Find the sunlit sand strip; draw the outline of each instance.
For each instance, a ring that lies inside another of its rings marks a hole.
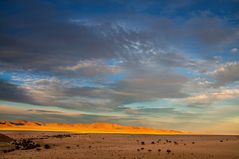
[[[11,130],[30,131],[51,131],[62,132],[81,133],[105,133],[132,134],[189,134],[191,133],[172,130],[160,130],[148,128],[140,127],[136,127],[117,125],[107,124],[103,123],[91,124],[65,124],[51,123],[47,123],[45,124],[40,126],[32,125],[23,125],[19,126],[13,125],[7,126],[9,125],[4,125],[0,126],[0,130]]]

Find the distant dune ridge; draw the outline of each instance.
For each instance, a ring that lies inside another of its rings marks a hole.
[[[75,124],[57,123],[52,123],[34,122],[22,120],[10,121],[3,120],[1,121],[0,122],[0,130],[22,130],[43,131],[63,131],[67,132],[84,133],[115,133],[136,134],[189,134],[189,133],[173,130],[165,130],[148,128],[135,126],[125,126],[117,124],[98,122],[90,124],[85,124],[79,123]]]

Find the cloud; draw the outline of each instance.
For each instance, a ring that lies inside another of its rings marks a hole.
[[[223,85],[231,83],[236,82],[239,80],[239,64],[236,60],[236,62],[228,62],[224,64],[219,65],[214,71],[207,73],[211,76],[216,80],[216,85]]]
[[[171,107],[166,107],[166,106],[163,108],[146,108],[148,107],[142,108],[129,108],[124,110],[125,112],[131,116],[139,116],[143,118],[148,118],[155,119],[159,118],[160,119],[166,119],[173,121],[175,120],[180,121],[185,121],[192,118],[196,119],[201,116],[201,114],[200,112],[194,113],[196,112],[188,112],[177,110],[177,108]]]
[[[131,68],[131,70],[128,69],[130,75],[121,80],[114,83],[108,83],[107,85],[99,86],[88,86],[80,85],[77,83],[73,83],[67,80],[65,81],[61,79],[54,78],[32,79],[28,80],[25,78],[22,85],[19,89],[18,93],[25,92],[23,93],[30,99],[22,101],[22,99],[14,98],[5,99],[5,100],[45,106],[53,106],[62,107],[68,109],[74,109],[86,111],[118,111],[126,104],[143,101],[149,101],[162,98],[182,98],[188,95],[181,92],[182,87],[187,80],[187,78],[183,76],[172,71],[168,72],[158,70],[157,72],[150,72],[151,68],[146,65],[144,67],[137,65],[137,68]],[[16,85],[13,86],[17,87]]]
[[[209,105],[215,102],[218,102],[231,99],[235,99],[239,97],[239,89],[229,89],[225,88],[221,90],[219,90],[216,92],[207,93],[189,97],[186,98],[186,102],[190,105],[200,106],[203,105]]]
[[[230,51],[233,53],[237,53],[238,52],[238,48],[232,48]]]
[[[34,112],[39,113],[45,113],[58,114],[63,113],[59,111],[43,110],[33,109],[31,109],[26,110],[30,112],[30,113]]]
[[[218,17],[214,16],[196,16],[188,21],[187,26],[189,29],[190,34],[198,40],[206,45],[210,48],[216,47],[223,48],[228,44],[233,43],[238,40],[238,34],[239,30],[237,28],[231,27],[228,26],[228,22]]]
[[[40,105],[55,105],[80,108],[91,105],[94,106],[98,104],[102,107],[109,104],[113,107],[128,103],[147,100],[152,100],[160,98],[181,98],[188,95],[181,91],[188,80],[188,78],[175,72],[176,68],[183,68],[188,71],[203,70],[210,66],[215,61],[208,59],[195,59],[180,51],[188,40],[194,40],[202,42],[204,47],[224,44],[228,42],[230,43],[236,40],[237,29],[232,26],[229,26],[226,20],[211,14],[192,15],[187,19],[183,21],[173,18],[147,15],[142,16],[133,14],[129,16],[122,13],[115,18],[114,13],[107,15],[108,19],[102,20],[101,16],[96,17],[92,16],[87,17],[77,16],[73,13],[65,10],[59,10],[45,3],[37,2],[20,4],[26,9],[18,14],[9,16],[1,14],[2,19],[1,23],[2,28],[0,37],[3,47],[0,48],[0,63],[4,64],[5,70],[19,70],[46,73],[50,76],[55,77],[60,81],[55,81],[36,79],[25,83],[21,90],[31,98],[27,103],[36,103]],[[76,85],[71,83],[75,78],[88,80],[90,78],[94,83],[100,83],[101,87],[93,86],[89,87]],[[122,71],[129,76],[119,80],[112,84],[106,79],[108,75],[115,75]],[[171,12],[189,5],[188,0],[183,3],[170,5]],[[111,65],[106,62],[113,59],[124,62],[118,65]],[[231,73],[227,78],[236,78]],[[157,2],[150,2],[146,8]],[[10,34],[14,29],[17,35]],[[62,82],[67,77],[68,82]],[[43,10],[48,15],[42,14]],[[221,77],[216,77],[221,81]],[[38,6],[40,6],[36,9],[32,9]],[[141,69],[144,64],[145,68]],[[21,30],[29,30],[24,32]]]
[[[180,98],[185,96],[187,95],[183,93],[179,90],[183,87],[183,84],[187,81],[186,77],[175,73],[166,72],[164,71],[154,72],[154,74],[148,70],[143,68],[143,69],[138,68],[138,70],[134,70],[134,73],[130,75],[129,76],[128,78],[119,82],[113,86],[116,90],[122,92],[126,92],[132,95],[132,98],[135,97],[142,100],[162,98]]]
[[[0,116],[5,120],[25,120],[32,121],[49,122],[53,122],[72,123],[87,123],[100,122],[98,121],[105,122],[110,122],[122,124],[127,124],[127,120],[129,122],[133,121],[138,120],[137,118],[115,115],[107,115],[87,114],[75,112],[53,111],[46,109],[40,109],[42,110],[34,109],[30,109],[18,108],[11,106],[4,105],[0,105],[1,113],[0,111]]]
[[[99,59],[93,59],[91,60],[81,60],[74,65],[70,66],[59,67],[59,71],[65,72],[66,74],[73,73],[78,74],[75,76],[82,76],[82,75],[87,77],[102,76],[107,75],[120,73],[121,72],[121,68],[120,67],[116,65],[112,65],[106,64],[103,60]]]
[[[10,101],[21,102],[25,103],[26,102],[32,102],[32,98],[28,95],[26,91],[20,87],[14,84],[10,83],[9,83],[6,81],[0,80],[0,99],[3,100]]]
[[[0,39],[3,47],[0,48],[0,59],[1,63],[5,64],[6,69],[29,69],[39,71],[46,71],[57,75],[62,74],[70,76],[69,73],[59,71],[59,67],[69,71],[81,65],[83,60],[102,59],[124,59],[131,62],[153,59],[155,53],[160,55],[163,61],[167,66],[178,65],[177,61],[172,62],[168,59],[163,60],[165,56],[179,56],[176,54],[161,55],[160,50],[164,50],[168,53],[171,48],[184,49],[185,45],[187,46],[189,40],[196,44],[191,47],[196,48],[199,40],[200,48],[205,48],[217,46],[225,47],[226,44],[233,43],[237,40],[237,35],[238,29],[228,24],[227,20],[216,16],[200,15],[190,16],[187,20],[182,22],[175,19],[164,17],[147,15],[143,16],[133,14],[129,16],[122,13],[115,17],[114,13],[107,15],[108,19],[102,20],[101,16],[96,17],[92,16],[86,17],[78,16],[69,11],[59,10],[46,3],[36,2],[24,3],[20,4],[26,9],[18,14],[9,16],[1,13],[1,25],[2,27]],[[185,1],[184,3],[180,3],[166,4],[174,8],[180,8],[189,2]],[[11,34],[12,31],[15,31],[16,36]],[[21,30],[29,30],[22,33]],[[66,3],[67,6],[72,3]],[[48,14],[42,14],[43,11]],[[134,29],[139,26],[140,29]],[[149,2],[153,4],[157,2]],[[208,55],[208,51],[204,51]],[[77,19],[73,21],[70,19]]]

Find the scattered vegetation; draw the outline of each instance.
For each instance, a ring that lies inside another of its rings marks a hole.
[[[49,144],[45,144],[44,147],[46,149],[50,149],[50,145]]]
[[[15,149],[20,150],[25,150],[32,149],[40,147],[40,145],[36,143],[29,139],[22,139],[18,140],[15,140],[11,142],[10,143],[10,144],[15,145]]]

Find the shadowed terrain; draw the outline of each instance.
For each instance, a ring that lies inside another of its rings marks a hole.
[[[3,134],[0,134],[0,142],[9,142],[13,140],[13,139]]]

